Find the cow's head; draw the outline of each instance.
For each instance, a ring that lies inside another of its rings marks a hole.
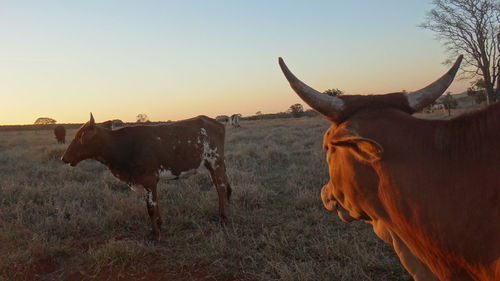
[[[62,161],[71,165],[71,166],[75,166],[81,161],[92,158],[96,157],[101,150],[103,141],[102,142],[104,130],[110,130],[101,126],[97,126],[91,113],[90,115],[90,120],[81,127],[77,132],[74,138],[70,144],[61,158]]]
[[[419,111],[433,102],[445,91],[452,82],[462,59],[460,55],[455,63],[447,73],[437,80],[423,89],[410,93],[403,92],[380,95],[360,96],[362,95],[331,96],[318,92],[301,81],[293,75],[280,57],[279,63],[284,74],[295,92],[310,106],[332,122],[331,126],[324,135],[323,142],[329,168],[330,181],[321,189],[321,197],[325,208],[331,211],[336,210],[342,220],[349,222],[355,219],[372,220],[369,214],[381,212],[377,191],[381,181],[378,172],[382,169],[380,164],[384,159],[384,145],[391,136],[384,136],[384,132],[389,128],[379,125],[382,123],[388,126],[393,126],[393,120],[399,116],[405,118],[415,112]],[[375,121],[378,125],[374,126]]]

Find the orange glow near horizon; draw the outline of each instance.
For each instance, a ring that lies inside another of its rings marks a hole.
[[[430,33],[417,28],[429,6],[422,3],[365,3],[367,11],[359,11],[357,4],[320,1],[314,5],[299,2],[292,5],[282,0],[241,3],[187,1],[175,3],[134,3],[92,2],[51,5],[33,1],[3,4],[0,14],[0,25],[11,27],[0,30],[0,93],[2,109],[0,125],[32,124],[39,117],[50,117],[61,123],[83,123],[92,111],[98,121],[113,119],[134,122],[137,114],[144,113],[153,121],[179,120],[199,115],[215,116],[239,113],[248,116],[260,111],[264,113],[284,112],[294,103],[304,104],[292,91],[277,65],[277,57],[282,56],[292,71],[304,82],[320,91],[335,87],[349,94],[381,94],[422,88],[444,74],[448,67],[440,64],[446,59],[443,49]],[[454,93],[465,91],[470,82],[456,80],[449,90]]]

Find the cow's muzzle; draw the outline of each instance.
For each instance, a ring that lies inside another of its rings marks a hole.
[[[75,161],[71,161],[66,158],[64,154],[60,159],[65,163],[68,164],[73,167],[76,166],[77,163]]]
[[[324,206],[327,210],[332,211],[333,211],[337,209],[337,202],[329,190],[329,188],[328,184],[326,184],[322,187],[321,192],[321,198]]]
[[[337,211],[337,213],[340,219],[345,222],[351,222],[355,220],[346,209],[343,208],[335,198],[329,188],[330,188],[328,184],[327,184],[325,185],[324,185],[321,191],[321,198],[324,206],[327,210],[332,211]]]

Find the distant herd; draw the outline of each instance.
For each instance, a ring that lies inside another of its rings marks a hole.
[[[462,115],[450,120],[427,120],[414,118],[412,114],[430,105],[445,92],[454,79],[462,60],[460,55],[448,72],[431,84],[415,92],[399,92],[380,95],[354,95],[330,96],[315,90],[298,79],[279,57],[279,65],[291,87],[301,99],[332,123],[323,136],[323,145],[331,179],[321,188],[321,199],[325,208],[336,212],[341,220],[347,222],[361,220],[372,225],[374,233],[381,239],[391,245],[408,273],[417,281],[430,280],[500,280],[500,103],[495,103],[481,110]],[[206,169],[218,194],[219,220],[225,224],[232,189],[227,176],[224,155],[225,123],[239,128],[241,115],[219,116],[215,120],[205,116],[159,125],[139,125],[116,128],[109,122],[97,124],[91,113],[90,120],[80,128],[64,153],[61,160],[73,166],[86,159],[94,159],[107,166],[114,176],[130,185],[133,190],[144,190],[146,205],[151,222],[150,241],[159,241],[162,224],[157,196],[157,184],[160,179],[177,180],[196,173],[202,167]],[[53,130],[58,143],[65,143],[66,128],[58,126]]]

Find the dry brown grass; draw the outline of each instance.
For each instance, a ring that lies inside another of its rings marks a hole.
[[[242,128],[227,128],[226,160],[229,176],[234,192],[229,214],[229,223],[224,227],[210,220],[217,212],[217,198],[206,174],[199,174],[183,181],[161,182],[159,202],[165,226],[160,243],[155,246],[148,245],[144,239],[150,225],[142,195],[129,190],[127,186],[114,178],[105,167],[94,161],[84,161],[73,169],[57,159],[67,146],[57,144],[51,131],[0,132],[0,280],[218,280],[410,280],[390,248],[377,239],[368,225],[361,222],[348,224],[340,222],[335,213],[330,213],[323,208],[318,192],[328,177],[320,140],[329,123],[319,118],[293,119],[242,122]],[[72,138],[75,131],[70,129],[68,139]]]

